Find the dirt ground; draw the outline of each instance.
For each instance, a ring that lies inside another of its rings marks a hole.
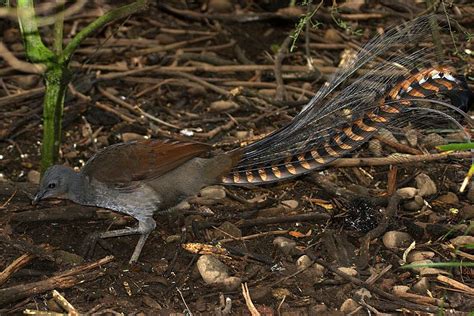
[[[133,236],[101,240],[90,257],[83,254],[93,233],[135,225],[135,219],[106,210],[80,206],[67,201],[49,200],[32,207],[31,202],[39,177],[43,83],[39,75],[20,72],[0,60],[0,271],[0,314],[22,314],[25,309],[67,313],[53,296],[54,288],[80,313],[98,314],[155,315],[260,315],[365,315],[374,313],[413,314],[443,313],[464,314],[474,311],[473,250],[474,186],[458,192],[470,165],[469,152],[429,162],[414,162],[407,164],[332,168],[284,182],[260,187],[218,187],[188,200],[181,211],[156,216],[157,227],[148,240],[137,265],[127,264],[138,238]],[[386,28],[407,21],[426,10],[426,6],[408,1],[373,1],[363,5],[349,1],[338,6],[339,18],[334,18],[327,0],[313,18],[322,24],[307,30],[315,69],[308,72],[304,41],[300,40],[295,51],[284,55],[283,77],[286,97],[277,102],[274,66],[277,52],[306,9],[288,7],[287,1],[218,1],[200,2],[166,1],[161,4],[153,2],[147,11],[109,25],[81,44],[71,63],[73,80],[65,103],[60,163],[79,168],[103,146],[144,137],[194,140],[214,144],[217,150],[229,150],[261,137],[289,122],[339,65],[344,51],[349,52]],[[398,133],[390,141],[381,136],[351,155],[360,158],[410,153],[434,154],[429,134],[449,140],[455,129],[415,128],[419,143],[410,147],[406,135]],[[99,15],[126,2],[88,1],[82,11],[66,18],[64,32],[66,41]],[[234,279],[228,285],[205,284],[197,265],[205,250],[220,260]],[[472,41],[457,41],[458,51],[468,53],[461,58],[449,49],[450,35],[442,35],[446,57],[465,75],[472,90]],[[0,39],[19,60],[25,57],[17,22],[5,18],[0,21]],[[474,33],[474,6],[464,1],[446,9],[467,32]],[[403,268],[404,262],[430,263],[452,263],[448,266]],[[411,198],[401,200],[387,193],[402,187]],[[45,42],[51,44],[52,28],[43,28]],[[241,284],[248,286],[251,300],[245,300]],[[207,245],[199,253],[191,250]],[[9,270],[13,262],[19,269]],[[244,64],[250,70],[237,69]]]

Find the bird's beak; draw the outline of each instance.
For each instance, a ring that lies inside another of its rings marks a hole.
[[[32,205],[36,205],[42,198],[44,194],[39,191],[38,191],[34,197],[32,201]]]

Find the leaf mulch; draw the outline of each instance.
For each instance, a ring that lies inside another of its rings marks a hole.
[[[136,236],[116,238],[100,242],[91,258],[82,258],[84,244],[92,233],[135,224],[133,219],[106,210],[83,207],[64,201],[48,201],[34,207],[29,204],[38,179],[43,84],[39,75],[20,73],[2,61],[0,69],[0,270],[0,314],[42,311],[97,314],[144,314],[289,315],[399,313],[467,313],[474,310],[472,231],[474,188],[458,193],[469,164],[469,154],[462,153],[452,159],[410,164],[336,168],[274,185],[243,188],[211,187],[181,206],[181,211],[156,217],[158,225],[148,240],[139,263],[130,267],[127,263],[136,242]],[[203,4],[166,1],[152,4],[147,11],[104,28],[81,45],[72,62],[73,78],[64,109],[62,162],[78,168],[103,146],[143,137],[189,139],[214,144],[217,150],[227,150],[259,138],[288,122],[337,68],[344,50],[363,43],[389,25],[395,25],[425,11],[423,6],[383,1],[362,6],[349,2],[339,7],[340,19],[348,25],[345,30],[336,24],[329,7],[322,7],[314,16],[323,25],[307,30],[315,69],[308,70],[303,40],[294,53],[278,53],[292,42],[286,38],[305,9],[285,7],[284,2],[207,1]],[[425,150],[426,142],[412,148],[401,140],[407,135],[399,135],[390,141],[380,135],[353,156],[366,157],[378,153],[385,157],[393,153]],[[101,1],[87,2],[82,11],[66,18],[64,34],[67,39],[117,3]],[[17,23],[3,18],[1,40],[17,58],[25,58]],[[227,284],[206,284],[200,270],[208,254],[219,260]],[[472,33],[474,6],[460,3],[454,9],[458,23]],[[402,268],[405,263],[461,263],[465,266]],[[52,30],[44,27],[45,42],[51,43]],[[458,50],[472,49],[471,43],[461,42]],[[463,70],[472,80],[472,68]]]

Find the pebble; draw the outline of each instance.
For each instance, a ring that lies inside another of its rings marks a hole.
[[[291,293],[288,289],[284,288],[277,288],[272,290],[272,296],[278,300],[280,301],[286,297],[288,297],[292,294]]]
[[[121,136],[123,142],[127,142],[135,140],[143,140],[144,138],[144,136],[139,134],[130,132],[125,132],[127,133],[122,133]]]
[[[297,208],[299,204],[298,201],[294,200],[285,200],[281,202],[282,205],[286,207],[291,209],[295,209]]]
[[[302,256],[298,258],[296,262],[297,268],[297,270],[301,270],[309,268],[313,263],[313,261],[306,255],[302,255]]]
[[[286,255],[290,255],[294,253],[295,252],[296,242],[288,238],[279,236],[281,237],[276,237],[273,241],[273,245],[274,245],[279,248],[280,251]]]
[[[355,277],[359,274],[358,273],[356,269],[351,267],[339,267],[338,270],[350,276]]]
[[[417,211],[421,209],[424,205],[424,200],[421,196],[417,195],[414,198],[414,199],[407,201],[403,206],[405,210],[410,211]]]
[[[470,184],[469,189],[466,196],[468,200],[472,203],[474,203],[474,182],[471,182],[471,186]]]
[[[382,155],[382,147],[381,142],[377,139],[371,139],[368,143],[368,150],[376,157],[381,157]]]
[[[413,187],[403,187],[405,188],[401,188],[396,191],[397,193],[401,198],[402,199],[409,199],[413,198],[418,194],[419,190]]]
[[[411,236],[407,233],[406,232],[394,231],[389,231],[384,234],[383,239],[383,243],[387,249],[393,249],[404,248],[410,245],[410,244],[413,240]]]
[[[406,131],[405,136],[406,139],[408,143],[411,147],[416,147],[418,143],[418,138],[416,130],[410,129]]]
[[[430,283],[428,278],[426,277],[421,277],[420,280],[415,283],[412,288],[414,292],[425,295],[430,288]]]
[[[267,286],[256,286],[255,288],[251,288],[249,289],[250,295],[253,301],[257,303],[263,303],[268,300],[271,296],[272,295],[272,291],[271,287]]]
[[[438,197],[437,200],[437,201],[448,204],[456,204],[459,202],[459,198],[458,197],[455,193],[451,192],[449,192],[445,194]]]
[[[353,312],[361,306],[357,303],[357,302],[350,298],[344,301],[340,307],[340,311],[347,315],[348,314]]]
[[[240,288],[240,287],[242,283],[242,279],[241,279],[238,277],[232,276],[227,278],[223,281],[222,285],[226,291],[232,291]]]
[[[454,238],[450,240],[451,244],[458,247],[462,247],[470,244],[473,245],[474,243],[474,236],[462,235],[464,236],[459,236]]]
[[[209,107],[210,111],[217,112],[222,112],[227,111],[238,108],[238,106],[235,102],[226,100],[218,100],[220,101],[215,101],[211,103]]]
[[[52,253],[54,253],[56,257],[62,264],[66,264],[77,265],[81,264],[84,262],[84,258],[76,254],[62,250],[56,250]]]
[[[440,135],[435,133],[432,133],[427,135],[422,139],[422,143],[426,148],[430,149],[436,147],[434,146],[444,145],[448,143],[446,139],[445,139],[441,136]]]
[[[234,134],[236,138],[240,140],[244,140],[249,138],[251,137],[251,133],[248,131],[236,131]]]
[[[233,5],[231,1],[227,0],[209,0],[208,5],[209,11],[222,13],[231,12],[233,11]]]
[[[229,276],[229,271],[227,266],[220,261],[214,256],[210,255],[201,255],[197,262],[197,267],[201,276],[206,284],[222,284]]]
[[[201,189],[200,193],[201,197],[206,198],[218,200],[223,199],[226,197],[226,193],[224,187],[219,185],[215,185],[213,186],[209,186],[202,189]]]
[[[28,181],[31,183],[35,184],[39,184],[40,180],[40,172],[39,172],[35,170],[30,170],[27,175]]]
[[[468,204],[464,206],[463,206],[460,213],[462,219],[468,220],[474,218],[474,205],[472,204]]]
[[[393,285],[392,292],[395,294],[403,294],[407,292],[408,292],[409,288],[408,286],[402,285],[395,285],[394,287]]]
[[[165,242],[169,244],[169,243],[173,243],[178,242],[181,240],[181,235],[177,234],[173,235],[168,235],[170,236],[166,237]]]
[[[332,28],[330,28],[326,30],[324,34],[324,39],[331,43],[339,43],[344,41],[338,31]]]
[[[421,173],[415,177],[416,183],[418,185],[416,185],[419,190],[419,195],[423,197],[426,196],[433,195],[437,193],[437,189],[436,185],[432,179],[427,175],[423,173]]]
[[[433,258],[435,255],[435,253],[431,251],[419,251],[415,250],[410,252],[407,257],[407,262],[410,263],[417,261],[429,259]]]

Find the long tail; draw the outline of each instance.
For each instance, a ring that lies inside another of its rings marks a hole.
[[[351,66],[335,75],[328,85],[322,88],[301,112],[287,126],[280,129],[263,139],[238,150],[242,153],[241,160],[231,172],[222,178],[222,182],[228,184],[253,184],[268,183],[290,178],[323,168],[329,163],[342,156],[353,151],[369,140],[381,127],[397,121],[414,103],[415,98],[432,98],[439,94],[447,95],[457,107],[465,109],[472,99],[472,94],[463,77],[456,75],[453,68],[446,66],[431,66],[419,69],[412,67],[420,59],[429,60],[429,51],[423,48],[402,56],[394,54],[384,62],[378,64],[368,73],[345,88],[336,97],[328,98],[334,89],[343,82],[360,67],[391,48],[406,42],[409,35],[414,41],[421,40],[429,31],[429,16],[416,19],[400,30],[389,31],[385,37],[372,40],[362,50]]]

